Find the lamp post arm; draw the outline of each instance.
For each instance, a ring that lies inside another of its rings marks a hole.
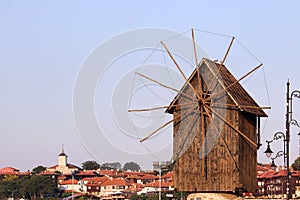
[[[298,120],[293,119],[290,121],[290,125],[291,124],[300,128],[300,126],[298,122],[296,121]]]
[[[277,140],[283,138],[283,140],[286,140],[286,137],[284,133],[282,132],[276,132],[274,135],[273,140]]]
[[[291,94],[289,99],[290,101],[290,112],[289,110],[290,116],[290,121],[291,119],[290,123],[299,127],[300,127],[297,122],[298,121],[294,120],[292,115],[293,113],[292,105],[293,101],[293,97],[295,97],[299,99],[300,99],[300,91],[298,90],[294,90]]]
[[[284,152],[282,151],[278,151],[275,157],[270,159],[274,160],[279,157],[284,156]]]

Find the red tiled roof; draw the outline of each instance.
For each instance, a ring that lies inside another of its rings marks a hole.
[[[78,176],[96,176],[99,174],[94,171],[81,171],[75,174]]]
[[[17,169],[12,167],[5,167],[1,169],[0,170],[1,171],[12,171],[10,170],[15,171],[21,171]]]
[[[273,177],[286,177],[287,175],[287,170],[278,170],[280,171],[276,171],[273,175]]]
[[[99,174],[102,175],[112,176],[116,176],[118,171],[116,170],[99,170]]]
[[[74,168],[75,169],[76,168],[81,169],[81,168],[75,165],[71,164],[67,164],[67,167],[70,168]]]
[[[108,179],[108,177],[93,177],[95,178],[91,178],[89,179],[87,184],[85,185],[89,186],[96,185],[100,185]]]
[[[75,180],[69,179],[64,181],[63,181],[58,184],[63,185],[73,185],[71,184],[76,185],[78,184],[78,180],[74,179]]]
[[[140,178],[145,179],[151,179],[156,180],[154,179],[159,179],[159,177],[151,174],[146,174]]]
[[[146,174],[143,172],[135,172],[126,171],[118,173],[118,176],[121,177],[136,176],[143,176]]]
[[[277,171],[273,170],[270,170],[259,174],[258,173],[257,178],[263,179],[264,178],[268,179],[267,178],[281,177],[285,177],[287,174],[287,170],[285,169],[281,169]],[[296,177],[300,175],[300,172],[291,170],[292,176],[295,176]]]
[[[57,165],[53,165],[55,166],[48,167],[47,169],[55,169],[59,166]]]
[[[5,167],[1,169],[0,170],[0,174],[12,174],[18,172],[19,172],[19,170],[12,167]]]
[[[274,174],[275,171],[271,170],[270,170],[268,171],[267,171],[258,175],[257,174],[257,178],[272,178]]]
[[[143,188],[145,186],[143,184],[139,183],[134,183],[132,184],[136,186],[136,188]]]
[[[156,181],[149,183],[144,186],[146,187],[156,187],[156,188],[160,187],[160,181]],[[167,187],[172,186],[175,184],[172,182],[166,181],[168,182],[161,182],[161,187]]]
[[[41,172],[40,171],[39,175],[58,175],[60,174],[52,171],[48,171],[46,170]]]
[[[291,174],[292,172],[292,176],[299,177],[300,175],[300,171],[293,171],[292,169]]]
[[[169,172],[162,176],[161,178],[165,179],[169,178],[173,178],[174,177],[174,173],[171,171],[169,171]]]
[[[67,164],[67,167],[71,169],[81,169],[81,168],[75,165],[71,164]],[[55,169],[59,166],[57,165],[53,165],[55,166],[48,167],[47,169]]]
[[[126,176],[125,178],[130,179],[142,179],[142,176],[136,175],[128,175],[130,176]]]
[[[63,180],[67,178],[66,177],[65,175],[61,175],[60,176],[59,175],[57,179],[59,180]]]
[[[265,166],[257,165],[257,171],[268,171],[269,169],[269,168]]]
[[[129,183],[125,180],[121,178],[111,179],[112,178],[108,179],[100,185],[105,186],[111,185],[115,186],[120,186],[131,185],[131,183]]]
[[[18,177],[19,176],[23,176],[30,175],[32,173],[29,171],[25,171],[27,172],[17,172]]]
[[[92,178],[90,177],[84,177],[86,178],[82,178],[81,181],[88,181]],[[93,178],[94,178],[94,177],[93,176]]]

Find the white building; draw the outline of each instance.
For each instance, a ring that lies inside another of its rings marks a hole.
[[[71,164],[69,164],[67,160],[68,156],[65,154],[64,149],[65,148],[62,148],[62,152],[58,155],[58,164],[47,168],[47,171],[51,171],[53,172],[58,171],[63,174],[72,174],[72,172],[80,170],[80,168],[75,165]]]

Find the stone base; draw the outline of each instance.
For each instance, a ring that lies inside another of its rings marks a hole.
[[[233,194],[219,193],[193,193],[188,195],[187,200],[241,200],[244,198],[240,197],[239,197]]]

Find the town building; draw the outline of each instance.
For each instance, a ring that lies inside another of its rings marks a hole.
[[[5,167],[1,169],[0,170],[0,175],[6,176],[11,175],[21,176],[30,175],[31,173],[30,171],[22,172],[19,171],[21,170],[11,167]]]
[[[274,170],[270,169],[264,172],[258,171],[257,177],[258,187],[257,192],[256,190],[255,196],[258,196],[264,198],[286,198],[286,191],[287,183],[286,185],[287,170],[280,167],[278,167],[278,168]],[[293,198],[300,198],[300,172],[298,171],[291,170],[290,187],[290,193],[292,194]]]
[[[5,167],[1,169],[0,170],[0,174],[2,175],[15,174],[19,173],[20,170],[17,169],[12,167]]]
[[[60,172],[62,174],[73,174],[71,173],[77,171],[81,170],[81,168],[75,165],[71,164],[69,164],[67,159],[68,157],[64,151],[64,148],[62,148],[62,152],[58,155],[58,164],[47,168],[47,171],[54,172]]]

